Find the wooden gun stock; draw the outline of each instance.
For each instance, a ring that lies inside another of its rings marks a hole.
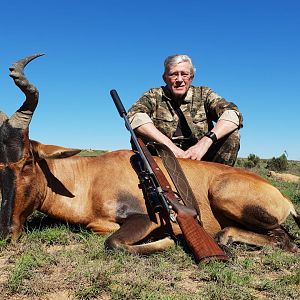
[[[228,261],[228,257],[213,239],[204,229],[199,223],[196,218],[196,211],[186,207],[180,204],[175,203],[167,197],[171,203],[173,210],[177,213],[176,219],[179,225],[185,239],[194,256],[196,261],[198,262],[213,259],[224,261]],[[179,204],[180,208],[178,209]]]
[[[154,173],[159,184],[164,192],[164,196],[168,201],[176,215],[176,220],[188,245],[194,256],[197,262],[213,259],[223,261],[227,261],[228,257],[213,239],[204,229],[197,220],[197,214],[196,210],[185,206],[178,202],[178,198],[172,190],[166,177],[160,169],[142,140],[138,138],[138,142],[150,166]]]

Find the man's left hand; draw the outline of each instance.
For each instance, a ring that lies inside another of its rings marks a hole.
[[[182,157],[182,158],[186,158],[194,160],[201,160],[202,158],[206,153],[212,144],[213,143],[211,139],[207,137],[203,137],[203,138],[196,143],[196,144],[185,151],[183,156]]]

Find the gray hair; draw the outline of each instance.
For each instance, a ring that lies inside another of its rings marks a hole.
[[[176,65],[183,62],[187,62],[190,63],[191,67],[191,73],[193,76],[196,71],[196,69],[193,64],[191,59],[188,55],[182,54],[177,54],[175,55],[169,56],[165,59],[164,64],[164,75],[168,71],[170,66],[172,65]]]

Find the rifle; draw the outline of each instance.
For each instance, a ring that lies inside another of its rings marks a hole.
[[[116,90],[111,90],[110,94],[121,117],[124,119],[126,128],[130,131],[131,137],[143,164],[143,166],[140,165],[137,172],[139,177],[145,199],[149,201],[155,212],[162,211],[163,214],[168,216],[172,222],[177,222],[187,243],[197,262],[206,261],[212,258],[221,261],[227,261],[228,257],[212,238],[204,229],[197,220],[197,214],[196,210],[183,205],[179,202],[179,198],[173,191],[166,177],[160,169],[142,140],[136,136],[131,126],[127,116],[127,113],[119,97]]]

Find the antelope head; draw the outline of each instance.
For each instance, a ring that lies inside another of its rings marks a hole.
[[[10,117],[0,111],[0,235],[3,236],[11,235],[13,239],[17,238],[22,230],[22,225],[28,214],[26,209],[18,216],[16,198],[22,198],[25,202],[26,194],[30,194],[30,190],[18,186],[19,178],[26,171],[26,167],[32,160],[32,154],[31,145],[28,134],[28,128],[38,102],[39,93],[35,86],[28,81],[23,72],[25,67],[29,62],[44,54],[36,54],[20,60],[13,64],[10,70],[10,75],[13,79],[15,83],[22,91],[26,97],[24,102],[20,108]],[[22,204],[26,206],[27,203]]]

